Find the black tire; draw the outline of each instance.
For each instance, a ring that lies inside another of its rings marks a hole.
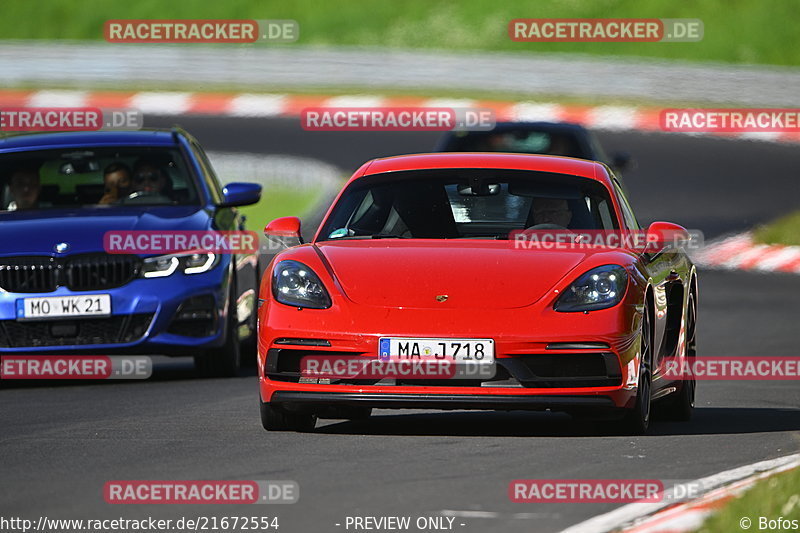
[[[242,341],[240,345],[240,366],[246,368],[257,368],[257,342],[255,338],[252,338],[245,341]]]
[[[246,368],[256,368],[258,363],[257,350],[257,342],[258,338],[257,329],[258,293],[256,292],[255,296],[254,308],[252,312],[251,322],[248,325],[251,332],[251,336],[245,339],[240,342],[240,366]]]
[[[247,324],[251,332],[251,336],[242,341],[240,349],[241,353],[241,363],[242,367],[251,368],[256,368],[258,362],[257,351],[258,335],[257,331],[258,315],[258,300],[260,288],[261,272],[259,263],[254,273],[255,279],[253,308]],[[260,261],[261,254],[258,255]]]
[[[235,275],[231,277],[226,325],[224,333],[225,339],[223,346],[209,350],[205,354],[194,357],[195,366],[202,377],[234,377],[238,375],[241,367],[241,345],[238,336],[238,329],[239,325],[236,306],[237,295],[235,279]]]
[[[673,421],[687,421],[691,419],[695,403],[696,381],[691,373],[689,378],[682,380],[680,389],[665,399],[658,407],[658,413],[660,418]],[[689,299],[687,303],[686,336],[686,353],[689,369],[693,369],[696,355],[696,301],[694,294],[690,292]]]
[[[642,328],[640,349],[641,353],[636,401],[634,408],[626,414],[620,422],[620,429],[624,434],[635,435],[642,435],[646,433],[649,427],[651,411],[652,385],[652,332],[650,322],[649,310],[645,308],[642,320]]]
[[[316,416],[312,414],[290,412],[278,407],[274,406],[269,403],[260,401],[260,413],[262,425],[265,430],[272,431],[289,431],[308,432],[313,431],[317,420]]]

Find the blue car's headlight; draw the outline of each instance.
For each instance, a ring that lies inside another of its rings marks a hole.
[[[555,310],[561,312],[588,311],[609,308],[620,302],[625,293],[627,285],[627,274],[624,268],[618,265],[605,265],[593,269],[582,275],[565,290],[554,305]]]
[[[295,307],[322,309],[329,308],[331,304],[331,300],[324,286],[318,276],[307,266],[299,262],[291,260],[284,260],[277,263],[273,269],[272,278],[272,289],[274,297],[278,302]]]
[[[193,253],[189,254],[172,254],[153,257],[144,259],[141,273],[141,277],[148,278],[167,277],[180,270],[186,274],[197,274],[207,272],[216,266],[219,262],[219,255],[211,253]]]

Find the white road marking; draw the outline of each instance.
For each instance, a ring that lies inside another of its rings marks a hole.
[[[587,122],[587,126],[599,129],[614,130],[636,130],[637,111],[636,108],[619,106],[599,106],[592,109],[589,114]]]
[[[143,114],[174,115],[179,115],[184,114],[190,109],[192,102],[192,93],[184,92],[139,92],[129,99],[129,107],[140,110]]]
[[[322,107],[334,107],[347,108],[351,107],[362,108],[373,108],[385,106],[386,99],[382,97],[369,95],[344,95],[328,98],[323,102]]]
[[[511,112],[514,120],[519,121],[561,121],[564,111],[562,105],[547,103],[523,102],[512,107]]]
[[[36,92],[28,98],[27,105],[31,107],[80,107],[89,106],[88,95],[87,91],[53,90],[42,90]]]
[[[286,106],[286,95],[278,94],[240,94],[232,99],[228,108],[228,114],[233,116],[258,117],[282,116],[285,112]]]

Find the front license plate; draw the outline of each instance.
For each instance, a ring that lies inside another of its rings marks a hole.
[[[35,319],[98,316],[111,316],[111,296],[107,294],[88,294],[90,295],[28,298],[20,299],[16,301],[17,320]]]
[[[379,359],[389,361],[439,360],[444,361],[482,363],[490,364],[494,363],[494,339],[433,339],[411,338],[380,338],[379,351]]]

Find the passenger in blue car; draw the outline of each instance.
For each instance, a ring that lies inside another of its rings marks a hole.
[[[32,166],[18,168],[12,172],[9,181],[9,189],[12,200],[8,206],[8,211],[38,208],[39,196],[41,189],[40,179],[38,169]]]
[[[109,204],[118,202],[122,198],[127,197],[132,191],[132,173],[129,167],[123,163],[112,163],[105,168],[104,173],[104,196],[99,200],[98,204]]]

